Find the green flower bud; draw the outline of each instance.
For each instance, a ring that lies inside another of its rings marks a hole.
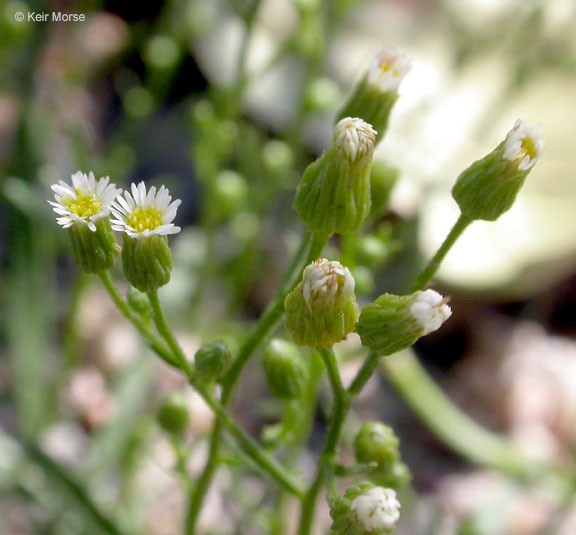
[[[187,429],[189,421],[189,411],[188,406],[184,397],[181,393],[175,392],[166,397],[160,405],[157,411],[156,416],[158,423],[163,430],[171,434],[178,434],[182,433]]]
[[[372,125],[378,131],[377,140],[381,139],[386,131],[392,107],[398,98],[398,88],[403,79],[412,66],[407,56],[400,54],[393,48],[389,47],[375,55],[371,67],[357,86],[339,114],[339,118],[351,116],[361,118]]]
[[[400,504],[393,489],[379,487],[369,484],[362,484],[348,488],[343,496],[336,501],[330,512],[333,520],[330,535],[389,535],[393,533],[400,516]]]
[[[460,174],[452,190],[452,196],[459,206],[462,213],[471,220],[482,220],[493,221],[497,219],[512,206],[523,184],[526,177],[544,150],[545,143],[542,139],[542,133],[540,125],[527,125],[518,119],[513,128],[507,135],[505,140],[496,147],[490,154],[475,162]]]
[[[123,243],[122,258],[124,273],[128,281],[137,289],[145,293],[153,292],[169,282],[173,264],[171,252],[168,243],[167,235],[178,233],[181,229],[172,223],[181,200],[173,201],[166,188],[162,185],[157,191],[153,185],[147,193],[144,183],[131,184],[131,193],[127,192],[117,198],[110,208],[116,219],[112,220],[112,229],[125,233]]]
[[[269,390],[276,397],[282,399],[295,399],[300,397],[304,390],[307,379],[307,370],[300,354],[296,347],[289,343],[280,339],[273,339],[268,345],[265,351],[262,364]]]
[[[358,317],[358,308],[354,291],[355,282],[349,270],[336,261],[329,261],[325,259],[318,259],[304,269],[302,280],[294,290],[287,295],[284,305],[286,312],[286,327],[293,337],[296,344],[306,346],[331,348],[333,344],[340,342],[353,330]]]
[[[67,229],[69,234],[73,258],[82,268],[87,273],[100,273],[108,270],[112,268],[118,255],[119,247],[117,244],[109,222],[106,218],[95,223],[96,230],[93,232],[86,225],[78,224],[74,224]]]
[[[146,238],[132,238],[126,235],[123,241],[122,258],[124,275],[131,285],[143,292],[152,292],[169,282],[173,263],[171,252],[168,243],[167,237],[154,235]]]
[[[199,376],[205,379],[211,380],[215,380],[222,377],[229,369],[233,361],[233,355],[225,343],[221,341],[215,341],[203,345],[195,354],[194,360],[195,364],[195,368]]]
[[[361,338],[363,345],[382,355],[389,355],[411,346],[417,339],[438,329],[451,315],[451,309],[446,303],[446,299],[436,292],[429,289],[424,291],[418,291],[406,296],[387,294],[381,296],[362,310],[356,329]]]
[[[341,120],[337,125],[331,145],[321,157],[306,168],[298,189],[294,205],[302,219],[315,234],[330,235],[334,233],[349,233],[356,232],[370,211],[370,170],[376,133],[372,126],[362,120],[349,117]]]
[[[52,206],[54,211],[58,216],[57,221],[59,225],[68,230],[74,259],[86,273],[98,273],[111,269],[119,252],[119,248],[114,237],[108,217],[112,208],[112,203],[120,192],[113,184],[109,184],[109,177],[104,177],[96,180],[92,171],[87,175],[79,171],[72,176],[72,186],[62,181],[50,186],[55,195],[55,201],[48,201]]]
[[[394,432],[389,426],[379,422],[370,422],[364,424],[355,439],[354,444],[355,453],[357,461],[362,463],[377,462],[380,468],[387,469],[400,460],[399,441]]]
[[[142,316],[152,316],[151,305],[147,294],[135,288],[131,287],[128,291],[127,295],[127,299],[128,303],[132,309]]]
[[[391,488],[398,490],[405,488],[410,483],[412,476],[408,467],[403,462],[398,461],[387,469],[377,469],[369,474],[371,481],[381,486]]]

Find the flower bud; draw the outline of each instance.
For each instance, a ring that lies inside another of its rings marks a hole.
[[[507,134],[506,139],[495,148],[490,154],[475,162],[460,174],[452,190],[452,196],[459,206],[462,214],[472,220],[481,220],[494,221],[511,208],[526,177],[544,150],[545,144],[542,138],[542,131],[540,125],[526,125],[522,120],[517,120],[512,130]]]
[[[221,341],[215,341],[203,345],[195,354],[194,360],[196,371],[200,377],[210,380],[214,380],[222,377],[229,369],[233,361],[233,356],[226,344]]]
[[[424,291],[418,291],[406,296],[400,296],[389,294],[384,294],[363,309],[356,329],[361,338],[363,345],[382,355],[388,355],[402,350],[412,345],[420,338],[438,329],[450,316],[452,312],[447,304],[447,300],[435,291],[429,289]]]
[[[339,118],[350,116],[359,117],[371,124],[378,131],[377,140],[381,139],[386,131],[391,110],[398,97],[398,89],[403,79],[412,66],[408,57],[399,53],[392,47],[388,47],[374,56],[371,67],[356,87],[339,114]]]
[[[304,269],[302,281],[298,285],[286,298],[284,304],[286,312],[286,327],[293,337],[296,344],[306,346],[331,348],[333,344],[340,342],[353,330],[358,317],[358,308],[354,291],[355,282],[349,270],[336,261],[329,261],[325,259],[318,259]]]
[[[370,422],[364,424],[355,439],[354,444],[355,453],[357,461],[362,463],[377,462],[380,468],[388,468],[400,460],[399,445],[399,441],[394,432],[389,426],[379,422]]]
[[[360,484],[360,485],[348,488],[344,496],[337,500],[330,512],[333,519],[330,535],[388,535],[393,533],[400,516],[400,504],[393,489],[378,487],[368,484]]]
[[[91,231],[87,226],[75,223],[67,229],[70,239],[72,254],[75,261],[87,273],[100,273],[108,270],[112,268],[119,253],[119,249],[108,219],[103,219],[94,223],[95,231]]]
[[[152,292],[169,282],[173,264],[172,256],[166,236],[153,235],[146,238],[134,238],[124,235],[122,253],[123,271],[126,278],[134,287],[143,292]]]
[[[158,409],[156,416],[158,423],[163,430],[171,434],[179,434],[184,432],[188,426],[189,418],[189,411],[188,406],[184,397],[181,393],[175,392],[166,397],[161,404]]]
[[[128,303],[132,309],[142,316],[152,317],[151,305],[147,294],[133,287],[128,290],[127,299]]]
[[[282,399],[295,399],[300,397],[304,390],[307,379],[307,370],[300,354],[296,347],[289,343],[280,339],[273,339],[266,348],[262,362],[269,390],[276,397]]]
[[[369,213],[371,204],[370,193],[370,172],[376,133],[372,126],[360,119],[347,117],[339,122],[336,126],[332,143],[323,155],[306,168],[298,189],[294,205],[300,216],[313,232],[320,235],[330,235],[334,233],[349,233],[356,232]]]

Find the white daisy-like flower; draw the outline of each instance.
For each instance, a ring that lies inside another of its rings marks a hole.
[[[172,223],[176,215],[178,206],[182,203],[179,199],[173,201],[167,188],[163,185],[157,190],[153,185],[147,192],[144,182],[140,182],[137,186],[134,182],[131,186],[131,193],[126,191],[115,200],[111,207],[112,212],[116,219],[111,220],[113,230],[124,232],[129,236],[135,238],[141,238],[156,235],[166,235],[179,233],[181,228]]]
[[[451,316],[452,312],[451,308],[447,304],[447,299],[433,290],[429,289],[418,293],[414,301],[410,307],[410,313],[422,328],[422,332],[421,336],[424,336],[439,329],[442,324]]]
[[[412,66],[410,58],[404,54],[399,53],[394,47],[387,47],[375,55],[371,65],[368,71],[367,78],[368,83],[376,87],[382,92],[396,90]]]
[[[393,489],[380,487],[375,487],[356,497],[352,502],[350,506],[350,511],[356,521],[363,529],[367,534],[374,533],[378,533],[393,528],[400,518],[400,510],[401,506]]]
[[[55,194],[55,202],[48,201],[53,207],[53,211],[60,216],[56,221],[64,228],[70,228],[74,223],[86,224],[91,231],[96,232],[95,222],[110,215],[111,205],[114,200],[122,191],[113,184],[109,184],[109,177],[104,177],[96,180],[93,173],[86,174],[79,171],[71,176],[72,186],[61,180],[51,186]]]
[[[329,261],[323,258],[320,258],[305,268],[303,274],[303,297],[309,309],[311,309],[313,302],[320,300],[324,303],[333,302],[337,300],[346,300],[353,295],[355,286],[355,281],[349,269],[343,266],[337,261]]]
[[[542,138],[543,134],[541,126],[537,124],[528,125],[519,118],[514,125],[513,129],[508,133],[505,141],[503,158],[515,162],[519,171],[527,171],[533,167],[545,148],[545,143]]]
[[[333,143],[336,148],[347,158],[352,161],[359,159],[373,152],[377,133],[370,124],[359,118],[346,117],[339,121],[335,128]]]

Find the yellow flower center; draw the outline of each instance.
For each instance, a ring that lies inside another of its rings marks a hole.
[[[527,154],[532,161],[537,155],[537,150],[532,138],[528,137],[522,138],[521,144],[520,155],[519,159],[524,158]]]
[[[142,232],[146,230],[153,230],[162,224],[162,212],[156,207],[152,206],[147,208],[135,208],[131,214],[126,219],[126,223],[137,232]]]
[[[76,197],[69,196],[62,198],[62,204],[72,213],[82,218],[89,218],[97,214],[102,210],[99,202],[96,198],[94,194],[87,194],[83,192],[78,188],[75,188]]]

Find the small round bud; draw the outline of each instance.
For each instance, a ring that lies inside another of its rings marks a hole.
[[[331,348],[333,344],[340,342],[353,330],[358,317],[358,308],[354,291],[355,282],[349,270],[336,261],[329,261],[325,259],[318,259],[304,269],[302,280],[294,290],[288,294],[284,303],[286,312],[286,326],[298,345]]]
[[[371,204],[370,193],[370,172],[376,133],[371,125],[360,119],[347,117],[339,122],[336,126],[332,143],[326,152],[318,159],[306,168],[298,189],[294,205],[300,216],[313,232],[322,235],[330,235],[334,233],[349,233],[356,232],[369,213]]]
[[[397,491],[406,487],[410,483],[412,476],[408,467],[403,462],[399,461],[392,465],[389,469],[385,470],[377,469],[369,474],[371,481],[381,486],[395,489]]]
[[[361,338],[363,345],[382,355],[388,355],[402,350],[412,345],[420,338],[438,329],[450,316],[452,312],[447,303],[447,299],[434,291],[429,289],[424,291],[418,291],[406,296],[400,296],[389,294],[384,294],[363,309],[356,329]]]
[[[355,453],[357,461],[362,463],[377,462],[380,469],[387,469],[399,461],[400,457],[399,448],[399,441],[394,432],[389,426],[379,422],[370,422],[363,425],[354,442]]]
[[[136,289],[137,288],[130,287],[127,294],[127,299],[128,303],[132,309],[142,316],[151,316],[151,305],[147,294]]]
[[[359,117],[372,124],[378,132],[377,139],[381,139],[387,128],[391,110],[398,97],[398,87],[412,66],[408,56],[399,53],[392,47],[388,47],[375,55],[371,67],[356,87],[339,114],[339,118],[350,116]]]
[[[289,343],[280,339],[273,339],[268,345],[265,351],[263,361],[263,367],[270,392],[276,397],[283,399],[295,399],[300,397],[304,390],[307,379],[307,370],[300,354],[296,347]]]
[[[179,434],[184,432],[187,428],[189,421],[189,411],[188,406],[184,397],[181,393],[175,392],[165,398],[160,405],[157,411],[156,416],[158,423],[163,430],[171,434]]]
[[[123,270],[126,278],[134,287],[143,292],[152,292],[169,282],[173,265],[172,256],[166,236],[153,235],[145,238],[135,238],[125,235],[123,241],[122,256]]]
[[[200,377],[210,380],[214,380],[222,377],[229,369],[233,361],[233,356],[226,344],[221,341],[215,341],[203,345],[195,354],[194,360],[196,371]]]
[[[517,120],[513,128],[507,135],[506,139],[495,148],[490,154],[475,162],[460,174],[452,190],[452,196],[459,206],[462,213],[471,220],[481,220],[494,221],[511,208],[523,184],[526,177],[541,155],[545,146],[542,136],[541,126],[537,125],[526,125],[522,120]]]
[[[330,535],[389,535],[393,533],[400,516],[400,504],[393,489],[380,487],[369,484],[361,484],[357,486],[348,488],[344,496],[336,501],[330,512],[333,519]]]

